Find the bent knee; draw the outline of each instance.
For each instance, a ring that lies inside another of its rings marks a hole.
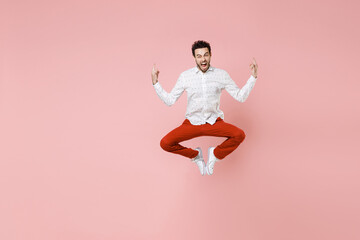
[[[168,141],[165,137],[161,139],[160,144],[161,148],[166,151],[169,151],[171,147],[171,145],[169,141]]]
[[[242,140],[243,142],[246,136],[245,132],[241,129],[238,128],[234,133],[234,138],[237,139],[241,144]]]

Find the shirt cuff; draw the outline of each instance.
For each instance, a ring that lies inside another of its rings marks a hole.
[[[154,88],[156,91],[157,92],[161,90],[162,88],[159,82],[155,83],[157,84],[152,84]]]
[[[253,81],[256,82],[257,78],[255,78],[252,74],[249,79],[249,81]]]

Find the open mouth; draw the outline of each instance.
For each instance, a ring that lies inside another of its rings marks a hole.
[[[203,67],[206,67],[207,65],[207,63],[201,63],[202,68]]]

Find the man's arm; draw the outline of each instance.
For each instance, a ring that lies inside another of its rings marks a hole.
[[[155,70],[155,64],[153,67],[152,76],[152,80],[154,88],[156,92],[159,97],[165,104],[169,106],[173,105],[182,94],[184,90],[182,82],[182,75],[180,75],[174,87],[171,91],[170,93],[166,92],[158,81],[158,76],[159,72],[156,68]]]
[[[248,97],[256,82],[256,78],[252,75],[248,80],[246,84],[241,88],[239,88],[236,84],[231,78],[228,73],[225,73],[225,90],[235,99],[240,102],[245,102],[245,101]]]
[[[225,88],[230,95],[235,99],[240,102],[245,102],[245,101],[248,97],[256,82],[257,78],[257,72],[258,66],[255,59],[253,57],[253,61],[250,65],[251,73],[252,74],[245,85],[240,89],[236,84],[231,78],[227,72],[223,73],[225,74],[224,78],[225,84]]]

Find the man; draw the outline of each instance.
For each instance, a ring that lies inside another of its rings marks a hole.
[[[235,99],[240,102],[244,102],[247,98],[255,83],[257,78],[257,71],[258,67],[255,58],[250,65],[251,75],[246,84],[240,89],[225,70],[214,67],[210,65],[211,55],[211,48],[208,42],[199,40],[193,43],[192,48],[192,52],[197,66],[185,71],[181,73],[173,89],[169,93],[164,90],[158,81],[159,71],[153,65],[152,74],[152,83],[157,94],[164,103],[169,106],[175,103],[185,90],[186,91],[188,103],[184,122],[161,139],[160,144],[162,148],[166,151],[184,156],[196,163],[202,175],[213,175],[214,163],[223,159],[229,154],[235,150],[245,138],[245,133],[239,128],[224,121],[224,114],[219,108],[221,91],[224,89]],[[200,136],[207,136],[228,137],[225,141],[216,147],[209,147],[208,152],[209,157],[206,166],[203,158],[201,148],[192,149],[183,146],[178,143]]]

